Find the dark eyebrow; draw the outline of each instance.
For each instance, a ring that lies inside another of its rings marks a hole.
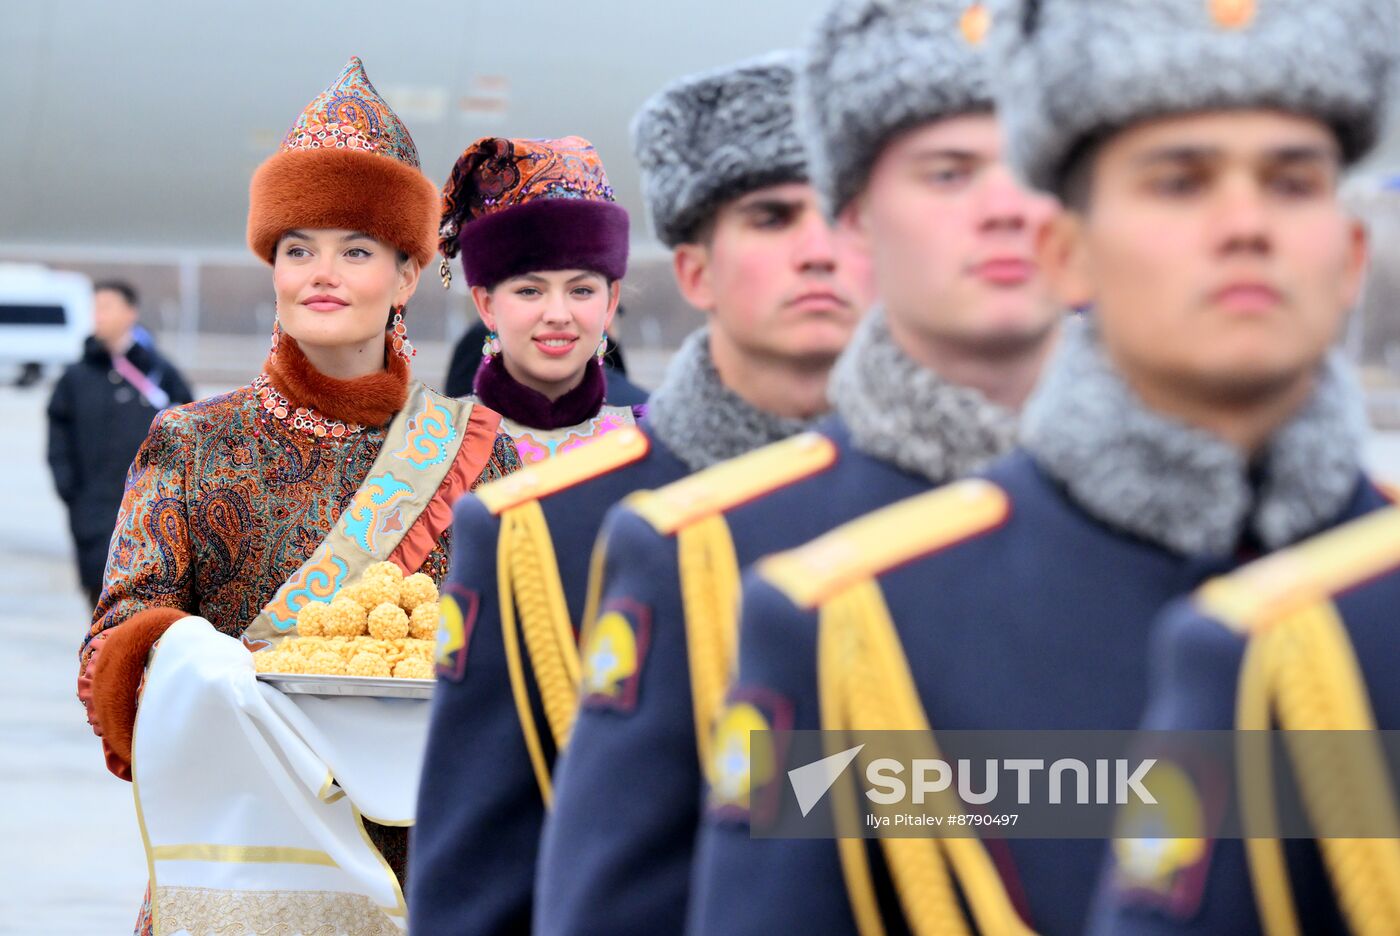
[[[739,211],[746,213],[758,212],[793,213],[800,211],[804,204],[801,199],[793,198],[786,198],[770,195],[756,195],[750,199],[740,202]]]
[[[293,239],[308,240],[309,238],[305,231],[294,229],[286,232],[282,235],[282,239]]]
[[[1335,146],[1313,145],[1296,145],[1279,148],[1269,151],[1267,156],[1270,161],[1291,164],[1296,164],[1322,162],[1334,164],[1339,164],[1341,159],[1339,149]]]
[[[1173,162],[1202,162],[1219,159],[1223,154],[1222,149],[1214,147],[1182,145],[1156,148],[1141,155],[1134,161],[1138,166],[1144,167]]]
[[[342,237],[342,243],[347,243],[350,241],[360,239],[370,240],[372,241],[376,239],[366,233],[355,231],[357,232],[352,232]]]
[[[600,279],[607,279],[603,275],[592,271],[584,270],[574,275],[568,282],[572,284],[582,280],[597,278]]]
[[[948,147],[926,149],[915,152],[911,157],[911,161],[918,163],[940,160],[951,160],[963,162],[975,162],[990,159],[987,154],[974,151]]]
[[[1218,147],[1184,145],[1156,149],[1143,154],[1135,161],[1138,166],[1145,167],[1175,162],[1192,162],[1199,163],[1221,159],[1225,155],[1224,150]],[[1340,152],[1335,146],[1316,144],[1297,144],[1282,146],[1265,150],[1262,154],[1262,159],[1274,163],[1296,164],[1318,162],[1340,162]]]

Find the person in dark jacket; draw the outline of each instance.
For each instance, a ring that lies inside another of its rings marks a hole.
[[[68,509],[70,530],[76,547],[80,582],[91,604],[97,604],[109,544],[123,493],[127,471],[157,412],[167,406],[188,403],[193,399],[189,386],[177,369],[155,350],[153,338],[138,325],[137,293],[130,284],[120,281],[99,282],[94,289],[94,333],[86,341],[81,359],[68,367],[59,380],[48,405],[48,459],[57,491]]]

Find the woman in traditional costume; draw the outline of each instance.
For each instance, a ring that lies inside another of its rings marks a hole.
[[[617,204],[595,148],[585,139],[529,140],[488,137],[475,142],[457,159],[444,190],[439,247],[444,257],[440,269],[445,286],[451,281],[448,259],[459,255],[476,311],[489,331],[470,397],[503,414],[502,427],[513,437],[523,463],[540,461],[618,427],[635,423],[643,407],[608,406],[602,358],[607,350],[606,330],[617,310],[628,253],[628,214]]]
[[[422,571],[439,582],[446,573],[451,506],[462,492],[520,467],[514,446],[489,408],[440,396],[412,378],[404,309],[435,249],[439,194],[420,168],[417,150],[407,130],[371,85],[358,58],[352,58],[336,81],[311,103],[252,179],[248,239],[253,252],[272,266],[278,309],[272,349],[257,379],[236,391],[159,413],[131,469],[93,625],[82,647],[79,691],[113,774],[131,780],[133,729],[148,653],[165,630],[182,617],[199,616],[253,651],[294,630],[296,613],[310,601],[324,600],[375,562],[391,560],[407,573]],[[374,844],[400,878],[406,862],[406,830],[365,823]],[[151,931],[150,894],[136,931]]]

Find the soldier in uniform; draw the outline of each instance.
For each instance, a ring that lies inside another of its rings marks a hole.
[[[1085,926],[1103,845],[1090,840],[759,840],[750,838],[749,768],[739,728],[944,729],[1127,729],[1136,726],[1146,699],[1149,624],[1164,605],[1210,577],[1373,510],[1384,502],[1360,464],[1360,397],[1344,363],[1329,350],[1358,288],[1366,239],[1337,203],[1337,178],[1375,139],[1395,15],[1377,2],[1182,3],[1177,0],[1028,0],[999,10],[991,26],[1000,107],[1013,160],[1034,187],[1060,194],[1068,209],[1041,241],[1041,263],[1067,305],[1092,309],[1082,327],[1070,327],[1022,419],[1019,448],[982,474],[867,515],[801,548],[763,560],[743,581],[738,672],[712,746],[726,753],[709,797],[698,853],[692,923],[697,933],[866,933],[964,927],[990,933],[1079,933]]]
[[[1167,607],[1153,628],[1152,687],[1141,726],[1154,731],[1246,730],[1239,743],[1249,745],[1266,729],[1308,731],[1300,746],[1282,745],[1314,839],[1269,839],[1245,827],[1246,840],[1230,837],[1212,826],[1232,803],[1249,816],[1275,781],[1250,778],[1242,758],[1233,785],[1220,781],[1227,767],[1202,754],[1172,758],[1171,767],[1185,781],[1170,812],[1187,824],[1182,829],[1143,828],[1149,813],[1122,813],[1089,931],[1104,934],[1384,933],[1400,931],[1400,862],[1393,776],[1367,763],[1374,731],[1400,728],[1400,698],[1393,675],[1394,609],[1400,594],[1400,512],[1391,507],[1266,557],[1208,583]],[[1383,180],[1344,194],[1343,201],[1370,223],[1371,255],[1365,298],[1356,314],[1386,307],[1395,274],[1391,243],[1381,240],[1393,226],[1394,180]],[[1336,67],[1342,47],[1313,46],[1316,31],[1299,33],[1296,19],[1258,35],[1306,74]],[[1385,4],[1353,3],[1330,9],[1323,19],[1332,36],[1352,36],[1364,29],[1395,29],[1395,12]],[[1373,49],[1363,44],[1340,55],[1343,68],[1394,69]],[[1351,87],[1356,107],[1381,107],[1373,85]],[[1381,319],[1353,321],[1349,338],[1360,339],[1387,323]],[[1308,754],[1340,731],[1349,739],[1318,760]],[[1358,828],[1375,838],[1355,838]]]
[[[640,112],[633,130],[644,190],[657,236],[673,250],[677,283],[688,302],[706,313],[708,324],[686,340],[651,399],[642,425],[612,431],[583,447],[530,467],[522,484],[492,488],[459,503],[454,522],[454,565],[445,593],[439,648],[439,681],[414,840],[410,911],[415,932],[517,933],[529,928],[537,842],[551,794],[551,766],[572,722],[577,680],[576,623],[583,618],[591,550],[607,508],[632,491],[653,487],[803,430],[827,409],[825,386],[830,368],[871,299],[867,261],[835,237],[821,214],[792,121],[792,56],[778,53],[709,73],[687,93],[705,98],[704,109],[676,116],[666,93]]]
[[[1171,766],[1188,781],[1168,811],[1184,818],[1181,829],[1142,828],[1131,812],[1121,816],[1090,932],[1133,936],[1323,932],[1386,933],[1400,931],[1400,864],[1393,775],[1367,762],[1374,731],[1400,728],[1400,693],[1393,677],[1394,609],[1400,598],[1400,511],[1392,506],[1202,585],[1196,593],[1169,606],[1154,629],[1153,680],[1143,727],[1166,731],[1285,729],[1311,733],[1289,760],[1316,839],[1218,838],[1208,824],[1231,797],[1250,803],[1262,788],[1241,778],[1238,791],[1218,783],[1224,765],[1176,757]],[[1305,757],[1327,742],[1323,732],[1346,732],[1347,739],[1321,760]]]
[[[1016,417],[1058,333],[1063,314],[1033,264],[1035,236],[1056,211],[1053,199],[1022,189],[1005,165],[985,67],[984,20],[966,16],[964,2],[840,2],[825,15],[806,58],[801,106],[812,116],[806,140],[825,203],[874,261],[881,303],[861,322],[829,385],[835,414],[815,430],[628,499],[605,523],[597,614],[584,622],[579,716],[556,776],[555,804],[545,828],[535,919],[540,934],[679,932],[683,928],[706,764],[713,775],[712,727],[732,668],[739,569],[767,553],[799,544],[851,518],[980,468],[1011,446]],[[703,120],[705,98],[696,93],[672,106],[689,120]],[[885,67],[892,54],[902,65],[897,72]]]

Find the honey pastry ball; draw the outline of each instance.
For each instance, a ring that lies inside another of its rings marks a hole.
[[[362,581],[376,577],[385,577],[391,579],[396,583],[402,582],[404,575],[403,571],[397,564],[387,561],[373,563],[365,571]]]
[[[371,636],[379,640],[394,640],[406,637],[409,631],[409,616],[395,604],[383,603],[375,607],[368,617],[368,628]]]
[[[370,652],[359,652],[348,663],[345,671],[347,675],[365,677],[389,677],[391,673],[388,662],[381,656]]]
[[[362,635],[366,632],[367,616],[364,606],[349,598],[339,596],[330,604],[331,613],[325,623],[324,629],[327,636],[338,637],[353,637]]]
[[[419,572],[405,578],[402,583],[397,601],[405,611],[412,612],[422,605],[431,602],[435,608],[438,601],[438,589],[431,577],[424,573]]]
[[[405,650],[409,656],[415,656],[431,662],[435,659],[436,643],[435,639],[410,639],[405,642]]]
[[[305,637],[320,637],[325,635],[325,625],[331,614],[330,604],[322,601],[312,601],[302,608],[296,617],[296,627],[298,635]]]
[[[392,675],[397,678],[428,679],[433,679],[435,674],[433,664],[416,657],[411,657],[402,660],[395,665]]]
[[[419,641],[435,641],[439,619],[439,609],[435,600],[434,602],[421,604],[412,609],[409,619],[409,629],[408,636]]]
[[[367,576],[355,587],[357,593],[355,599],[367,609],[374,609],[383,604],[399,605],[400,582],[385,575]]]
[[[315,652],[309,657],[305,659],[305,672],[309,674],[322,675],[344,675],[346,671],[346,665],[339,655],[329,650],[320,650]]]

